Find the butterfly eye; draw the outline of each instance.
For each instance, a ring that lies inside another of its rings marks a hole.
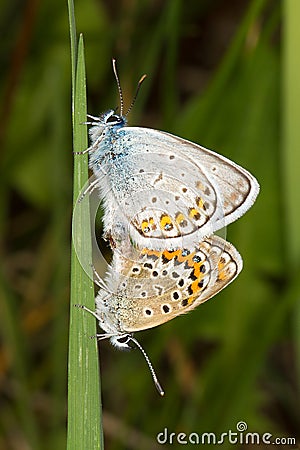
[[[129,336],[123,336],[125,337],[117,338],[118,343],[123,344],[127,344],[129,342],[130,338]]]
[[[112,115],[110,116],[106,119],[106,123],[113,123],[115,122],[120,123],[122,122],[122,118],[120,116],[116,115]]]
[[[131,340],[131,336],[129,335],[124,335],[120,337],[114,336],[113,335],[110,339],[111,344],[122,350],[127,350],[131,349],[129,342]]]

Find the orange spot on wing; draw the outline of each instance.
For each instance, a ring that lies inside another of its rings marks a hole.
[[[199,211],[195,208],[190,208],[189,211],[189,217],[196,220],[199,220],[201,216]]]
[[[228,274],[226,270],[222,270],[224,271],[219,272],[218,277],[219,280],[223,281],[227,279],[228,279]]]
[[[151,256],[155,256],[159,258],[160,257],[162,253],[161,251],[151,250],[147,248],[143,248],[145,249],[142,249],[141,253],[144,254]]]
[[[160,226],[162,230],[166,230],[170,229],[168,227],[172,226],[173,228],[172,219],[167,215],[162,215],[160,221]]]
[[[166,250],[162,252],[162,256],[169,260],[173,260],[172,259],[179,256],[181,251],[182,250],[178,250],[170,252],[171,251]]]
[[[150,231],[149,222],[147,220],[143,220],[141,226],[141,230],[142,228],[143,233],[148,233]]]
[[[199,208],[203,209],[204,202],[202,198],[200,197],[199,196],[196,200],[196,203]]]
[[[196,293],[197,293],[202,290],[203,286],[199,285],[200,282],[201,284],[201,279],[196,279],[191,285],[192,292],[195,294]]]

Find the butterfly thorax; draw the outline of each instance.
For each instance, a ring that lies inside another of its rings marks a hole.
[[[119,135],[119,131],[126,126],[127,122],[126,118],[123,116],[115,114],[114,110],[109,110],[101,115],[98,122],[93,122],[96,124],[90,128],[89,133],[92,144],[90,151],[89,165],[94,171],[105,163],[105,159],[109,158],[115,154],[115,142],[118,141]]]
[[[117,335],[121,335],[127,332],[126,326],[130,325],[135,322],[140,312],[135,299],[129,298],[124,291],[119,293],[113,293],[108,296],[104,291],[100,290],[95,301],[97,306],[96,311],[99,318],[99,326],[108,334],[114,333]]]

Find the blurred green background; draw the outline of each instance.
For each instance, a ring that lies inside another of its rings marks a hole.
[[[169,0],[141,1],[77,0],[75,6],[78,32],[84,32],[89,113],[95,115],[119,104],[110,58],[116,57],[126,105],[130,103],[138,80],[144,72],[148,75],[129,119],[130,124],[162,129],[199,143],[232,159],[252,172],[260,182],[261,192],[253,208],[241,219],[228,227],[227,236],[244,258],[244,270],[235,282],[215,298],[192,313],[162,326],[139,334],[138,339],[148,352],[166,392],[163,400],[157,395],[144,361],[138,351],[118,352],[107,342],[100,342],[105,445],[108,450],[128,449],[182,448],[179,444],[159,446],[155,437],[166,427],[171,432],[199,433],[235,431],[238,421],[246,421],[249,431],[299,438],[300,310],[300,190],[297,182],[300,165],[300,93],[299,28],[300,6],[299,0]],[[1,397],[0,450],[64,449],[66,440],[66,406],[72,183],[71,78],[67,3],[60,0],[1,2],[1,109],[0,132],[1,164],[0,194],[1,259],[0,392]],[[279,448],[300,448],[295,446],[279,445]]]

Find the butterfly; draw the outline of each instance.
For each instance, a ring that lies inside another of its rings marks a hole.
[[[113,252],[113,259],[105,279],[97,278],[96,282],[100,288],[95,300],[96,306],[95,313],[82,305],[77,305],[93,314],[97,319],[104,334],[96,335],[100,339],[109,338],[112,344],[121,349],[130,348],[130,341],[134,342],[142,351],[147,361],[156,385],[160,393],[159,384],[149,359],[144,350],[133,336],[134,332],[152,328],[171,320],[176,317],[191,311],[218,293],[236,278],[242,269],[243,262],[240,255],[233,245],[217,235],[213,235],[204,239],[191,249],[165,250],[161,251],[148,249],[139,250],[131,246]]]
[[[118,116],[115,110],[110,110],[98,117],[87,115],[92,119],[90,131],[91,146],[83,152],[89,152],[89,166],[93,170],[95,178],[88,191],[99,188],[104,208],[103,222],[104,226],[104,236],[118,243],[120,234],[128,233],[132,242],[138,247],[159,250],[167,248],[181,248],[196,245],[200,240],[236,220],[252,206],[259,192],[259,185],[256,179],[246,170],[223,156],[194,143],[168,133],[148,128],[127,126],[127,116],[134,102],[136,95],[127,113],[123,115],[123,98],[119,80],[113,59],[114,72],[118,84],[121,103],[121,112]],[[143,76],[138,85],[137,93],[144,78]]]

